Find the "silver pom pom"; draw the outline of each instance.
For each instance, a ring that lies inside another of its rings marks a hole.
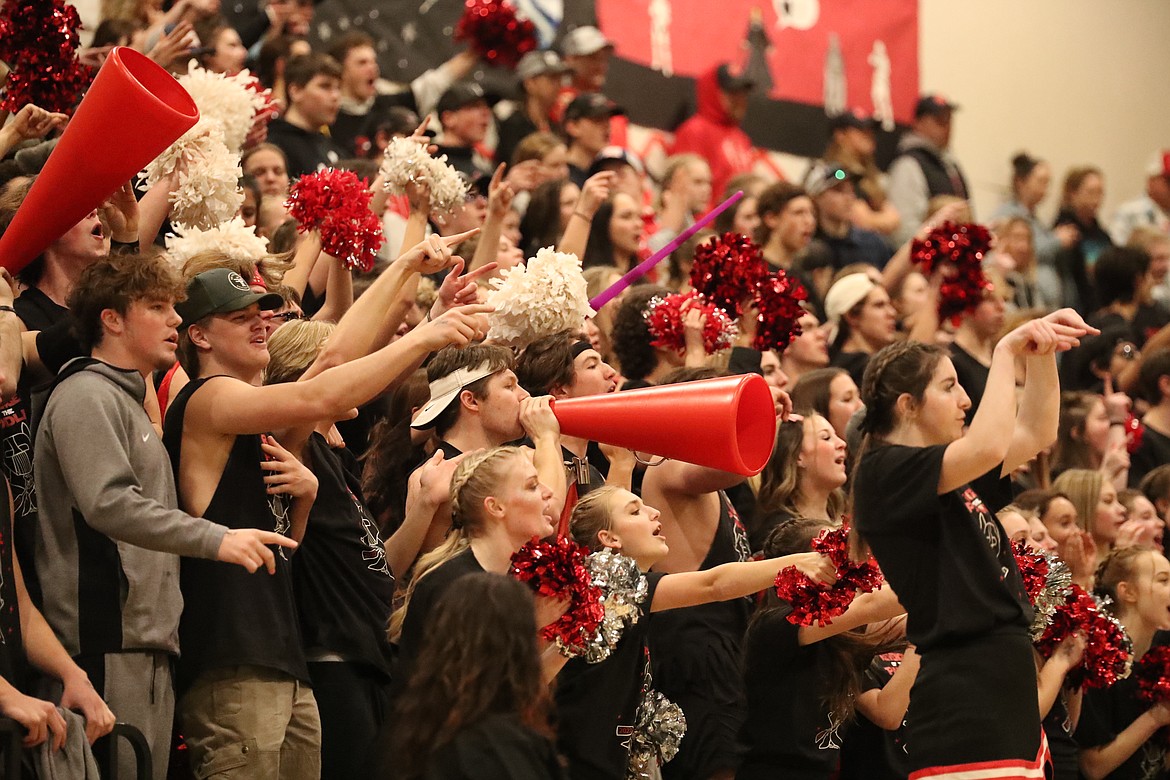
[[[630,760],[626,777],[636,780],[648,780],[654,776],[653,770],[672,759],[677,753],[686,731],[686,718],[681,708],[653,689],[647,689],[638,709],[637,718],[630,744]]]
[[[1054,554],[1045,552],[1041,553],[1048,563],[1048,571],[1043,589],[1033,601],[1034,619],[1031,626],[1031,634],[1034,641],[1038,641],[1052,621],[1057,608],[1065,604],[1072,585],[1072,574],[1066,563]]]
[[[635,561],[619,553],[607,549],[591,554],[586,561],[593,584],[601,589],[604,618],[596,633],[586,644],[584,651],[580,655],[589,663],[598,663],[608,658],[620,640],[625,630],[637,622],[640,615],[639,606],[646,598],[648,586],[646,579]],[[560,645],[561,652],[572,657],[572,649]]]

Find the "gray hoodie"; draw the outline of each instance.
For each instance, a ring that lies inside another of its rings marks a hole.
[[[44,591],[44,615],[70,655],[111,653],[126,650],[159,650],[178,654],[178,622],[183,606],[179,585],[179,555],[215,559],[227,528],[179,510],[172,468],[165,449],[143,408],[146,386],[140,373],[81,357],[65,365],[54,386],[38,428],[34,450],[36,486],[41,499],[36,558],[38,575]]]

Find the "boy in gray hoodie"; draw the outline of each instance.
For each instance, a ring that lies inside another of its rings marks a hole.
[[[91,357],[70,361],[57,377],[37,433],[35,451],[36,484],[42,495],[36,563],[44,584],[44,613],[52,628],[121,721],[137,726],[150,743],[156,780],[166,777],[174,710],[171,662],[179,653],[178,626],[183,604],[179,588],[179,555],[236,563],[255,573],[261,566],[274,573],[275,557],[268,545],[295,547],[295,542],[275,533],[251,529],[233,530],[178,510],[176,487],[167,453],[143,405],[151,372],[174,364],[179,318],[173,304],[185,294],[183,282],[160,254],[110,256],[84,270],[68,302],[79,338]],[[131,773],[129,751],[121,751],[128,766],[119,775]]]

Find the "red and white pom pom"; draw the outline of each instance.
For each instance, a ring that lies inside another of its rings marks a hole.
[[[492,65],[513,69],[524,54],[535,49],[537,44],[535,26],[531,21],[518,16],[515,8],[504,0],[466,0],[464,13],[457,24],[454,35],[455,40],[468,42],[476,53]]]
[[[939,318],[957,324],[962,314],[978,305],[992,285],[983,272],[983,260],[990,249],[991,235],[986,227],[975,223],[959,224],[948,222],[930,231],[925,239],[915,239],[912,245],[912,261],[921,267],[921,272],[929,278],[937,271],[941,271],[942,277],[939,293]]]
[[[722,309],[717,308],[695,290],[682,294],[674,294],[664,297],[655,297],[650,301],[645,314],[646,323],[653,338],[652,345],[681,353],[685,351],[685,319],[688,311],[696,308],[706,317],[703,329],[704,350],[709,355],[731,347],[738,331],[737,326]]]
[[[301,176],[291,189],[286,205],[292,217],[297,220],[299,232],[320,231],[323,251],[339,260],[352,270],[369,271],[373,266],[384,239],[380,220],[370,209],[371,195],[364,180],[351,171],[336,169],[325,169],[318,172]]]

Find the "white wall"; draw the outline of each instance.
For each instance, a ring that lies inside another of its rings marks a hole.
[[[1120,203],[1144,191],[1143,167],[1156,149],[1170,146],[1170,1],[1155,0],[920,0],[920,82],[922,91],[940,91],[963,106],[955,119],[951,146],[971,180],[977,215],[986,217],[1004,197],[1010,173],[1009,158],[1020,148],[1053,163],[1054,184],[1041,211],[1054,213],[1063,172],[1072,165],[1095,164],[1104,171],[1106,182],[1105,218]]]

